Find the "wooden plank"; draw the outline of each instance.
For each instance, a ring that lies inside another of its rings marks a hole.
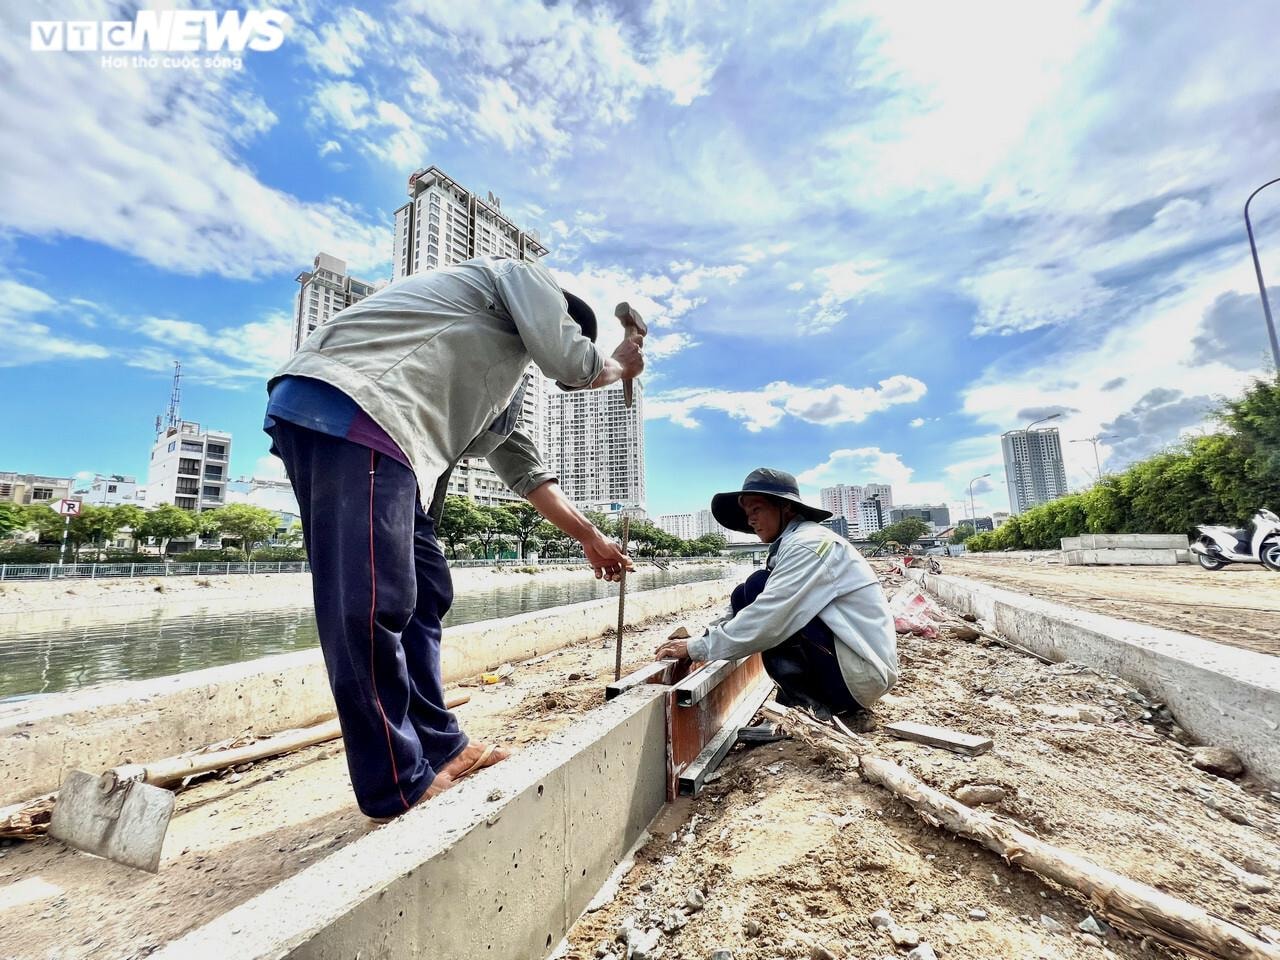
[[[993,746],[993,741],[989,738],[958,732],[946,728],[908,721],[900,721],[885,725],[884,731],[895,737],[945,749],[965,755],[976,756],[986,752]]]

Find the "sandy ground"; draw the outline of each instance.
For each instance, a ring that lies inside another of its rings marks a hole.
[[[826,752],[788,742],[734,751],[701,797],[667,807],[611,903],[578,921],[563,951],[569,958],[625,957],[615,938],[623,927],[659,931],[648,958],[703,958],[722,947],[738,959],[829,957],[869,960],[906,954],[867,920],[882,908],[945,959],[1181,956],[1112,931],[1092,941],[1077,929],[1089,910],[1080,899],[930,826],[884,789],[863,783]],[[879,706],[880,720],[913,719],[993,738],[994,750],[972,759],[870,733],[881,750],[945,793],[973,785],[993,785],[1003,793],[990,808],[1051,842],[1254,929],[1280,928],[1280,797],[1256,784],[1219,779],[1192,767],[1185,739],[1163,710],[1121,680],[1072,664],[1048,665],[1002,648],[954,640],[900,637],[901,683]],[[343,757],[335,747],[322,747],[243,772],[241,782],[213,781],[181,793],[160,873],[154,878],[41,841],[0,850],[0,958],[139,957],[374,828],[352,806]],[[580,645],[518,666],[510,686],[472,689],[473,701],[458,712],[474,737],[522,745],[546,736],[603,700],[603,686],[612,675],[609,640]],[[627,663],[639,665],[677,621],[695,629],[718,611],[710,606],[627,635]]]
[[[375,828],[355,807],[341,745],[331,743],[251,767],[236,778],[201,782],[179,794],[176,813],[167,834],[160,872],[154,876],[75,852],[49,840],[10,845],[0,840],[0,959],[144,958],[164,943],[239,904]],[[613,679],[614,641],[610,637],[554,652],[519,665],[507,685],[453,688],[472,694],[472,701],[455,711],[473,739],[518,747],[545,738],[604,701],[604,686]],[[716,617],[718,605],[655,621],[626,635],[624,662],[629,670],[644,664],[678,621],[693,626]]]
[[[868,917],[883,908],[945,960],[1182,956],[1114,932],[1090,941],[1077,927],[1090,915],[1086,902],[922,821],[906,804],[841,767],[839,759],[796,742],[732,752],[712,785],[698,798],[667,809],[611,905],[578,921],[563,954],[576,960],[627,955],[617,940],[622,929],[662,930],[647,957],[704,958],[724,948],[737,960],[781,958],[878,958],[904,955],[885,932],[873,929]],[[1167,715],[1122,680],[1071,664],[1048,665],[1005,649],[946,639],[900,638],[903,679],[877,709],[882,721],[909,719],[991,737],[996,746],[982,757],[968,758],[872,733],[872,742],[931,786],[951,794],[968,785],[993,785],[1004,795],[990,809],[1053,843],[1252,929],[1280,928],[1280,795],[1248,782],[1239,784],[1196,770]]]
[[[1195,565],[1148,567],[1072,567],[1046,558],[1006,558],[996,554],[959,558],[939,558],[944,572],[980,580],[1003,588],[1113,616],[1180,631],[1235,646],[1272,654],[1280,654],[1280,575],[1257,566],[1231,566],[1211,573]]]

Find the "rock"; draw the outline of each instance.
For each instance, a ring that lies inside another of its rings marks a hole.
[[[1192,765],[1213,775],[1230,779],[1238,777],[1244,773],[1244,766],[1238,756],[1226,748],[1205,746],[1195,748],[1192,753]]]
[[[1080,934],[1079,939],[1086,944],[1098,948],[1103,948],[1103,941],[1098,937],[1091,934]]]
[[[654,888],[653,882],[646,880],[639,884],[639,889],[644,892],[652,892]]]
[[[960,787],[956,790],[954,795],[956,800],[970,806],[986,804],[997,804],[1003,801],[1007,796],[1005,788],[996,785],[980,784],[973,784]]]
[[[1248,872],[1261,876],[1270,876],[1274,871],[1274,865],[1267,861],[1256,855],[1250,854],[1241,858],[1239,862],[1239,866]]]
[[[987,911],[980,908],[976,908],[969,910],[967,915],[970,920],[979,921],[984,921],[988,919],[988,915]]]
[[[901,948],[914,948],[920,944],[920,936],[918,932],[912,929],[895,925],[889,928],[889,934],[895,945]]]
[[[695,887],[691,887],[686,891],[685,898],[685,904],[690,911],[696,912],[702,909],[705,904],[705,896],[701,890]]]
[[[974,623],[978,622],[978,618],[975,614],[969,613],[965,613],[961,615],[961,619],[965,621],[970,623]]]
[[[907,955],[907,960],[938,960],[936,953],[928,943],[924,943],[912,950]]]
[[[868,921],[874,929],[883,929],[891,927],[895,924],[891,914],[886,910],[881,909],[869,916]]]
[[[602,941],[596,946],[595,954],[597,958],[603,958],[607,956],[613,956],[612,946],[607,941]]]
[[[629,946],[629,955],[632,960],[650,960],[654,957],[661,938],[661,932],[655,927],[636,934]]]
[[[709,960],[733,960],[734,955],[731,950],[721,948],[713,951],[709,956]]]
[[[811,949],[809,954],[810,960],[837,960],[836,955],[825,947],[820,945],[814,945]]]
[[[1052,934],[1057,934],[1062,933],[1066,929],[1064,925],[1048,915],[1041,914],[1039,918],[1040,925],[1048,932]]]
[[[974,642],[978,640],[981,635],[980,631],[972,627],[960,625],[956,625],[951,628],[950,633],[953,638],[967,642]]]
[[[1270,892],[1273,886],[1272,882],[1267,878],[1243,871],[1238,878],[1242,887],[1251,893],[1258,894],[1262,894]]]
[[[670,909],[664,917],[662,927],[664,933],[671,935],[683,927],[688,923],[688,917],[681,909]]]
[[[762,930],[761,924],[754,919],[747,919],[744,924],[744,933],[749,938],[756,938],[761,934]]]
[[[1101,724],[1106,721],[1106,717],[1103,711],[1089,707],[1078,707],[1077,714],[1080,721],[1095,724]]]
[[[621,923],[615,935],[615,940],[625,945],[629,945],[634,938],[636,933],[635,926],[635,920],[631,917],[626,917]]]
[[[929,902],[917,902],[914,906],[916,911],[922,919],[933,916],[937,911],[935,905]]]
[[[1077,925],[1077,929],[1086,934],[1102,937],[1107,936],[1111,931],[1109,926],[1090,913],[1086,918]]]

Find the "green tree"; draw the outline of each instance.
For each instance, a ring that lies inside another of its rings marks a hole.
[[[60,542],[62,536],[65,519],[52,508],[46,505],[30,505],[23,508],[26,521],[24,529],[31,529],[37,532],[39,542]]]
[[[571,546],[576,545],[576,541],[553,524],[544,520],[535,530],[535,535],[542,545],[544,553],[548,556],[554,556],[561,557],[568,556]]]
[[[725,536],[717,533],[710,533],[702,536],[689,543],[689,552],[695,556],[717,556],[728,546],[728,541]]]
[[[492,506],[481,506],[477,508],[481,521],[473,535],[481,545],[485,559],[490,558],[491,549],[497,550],[507,537],[513,533],[514,528],[512,515],[502,507]]]
[[[147,512],[137,531],[141,537],[160,540],[160,552],[163,557],[167,553],[169,543],[172,539],[190,536],[196,529],[195,517],[191,512],[170,504],[160,504]]]
[[[20,505],[7,502],[0,502],[0,537],[6,537],[27,527],[28,520]]]
[[[599,530],[607,537],[615,537],[619,535],[619,526],[605,514],[598,511],[584,511],[585,517]]]
[[[446,544],[453,559],[458,559],[458,546],[465,543],[477,534],[483,520],[475,504],[468,498],[456,495],[450,495],[446,497],[437,531],[440,537]]]
[[[970,522],[963,522],[955,527],[949,542],[952,544],[964,544],[976,534],[975,526]]]
[[[245,503],[233,503],[209,512],[216,516],[197,519],[196,524],[216,522],[216,529],[226,537],[239,541],[245,560],[249,559],[255,546],[271,539],[279,527],[279,515],[273,511]]]
[[[502,509],[510,515],[510,532],[515,538],[519,546],[519,557],[523,559],[527,556],[527,546],[544,520],[541,515],[531,504],[524,502],[505,504]]]
[[[929,532],[929,525],[919,518],[910,517],[889,525],[870,535],[870,539],[875,543],[882,544],[892,541],[907,546],[918,540]]]

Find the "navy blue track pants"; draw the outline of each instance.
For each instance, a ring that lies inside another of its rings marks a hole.
[[[815,703],[824,706],[833,713],[855,712],[862,709],[845,685],[836,657],[834,637],[829,627],[816,616],[799,631],[772,648],[761,652],[765,671],[779,686],[778,702],[785,706],[808,707]],[[758,569],[731,593],[731,608],[735,614],[756,599],[764,590],[770,571]]]
[[[278,420],[270,433],[297,497],[312,576],[318,634],[343,734],[352,785],[361,811],[372,817],[394,816],[414,805],[434,779],[437,771],[464,749],[468,741],[444,703],[440,661],[441,621],[454,599],[451,576],[431,520],[418,501],[416,477],[406,465],[357,443]]]

